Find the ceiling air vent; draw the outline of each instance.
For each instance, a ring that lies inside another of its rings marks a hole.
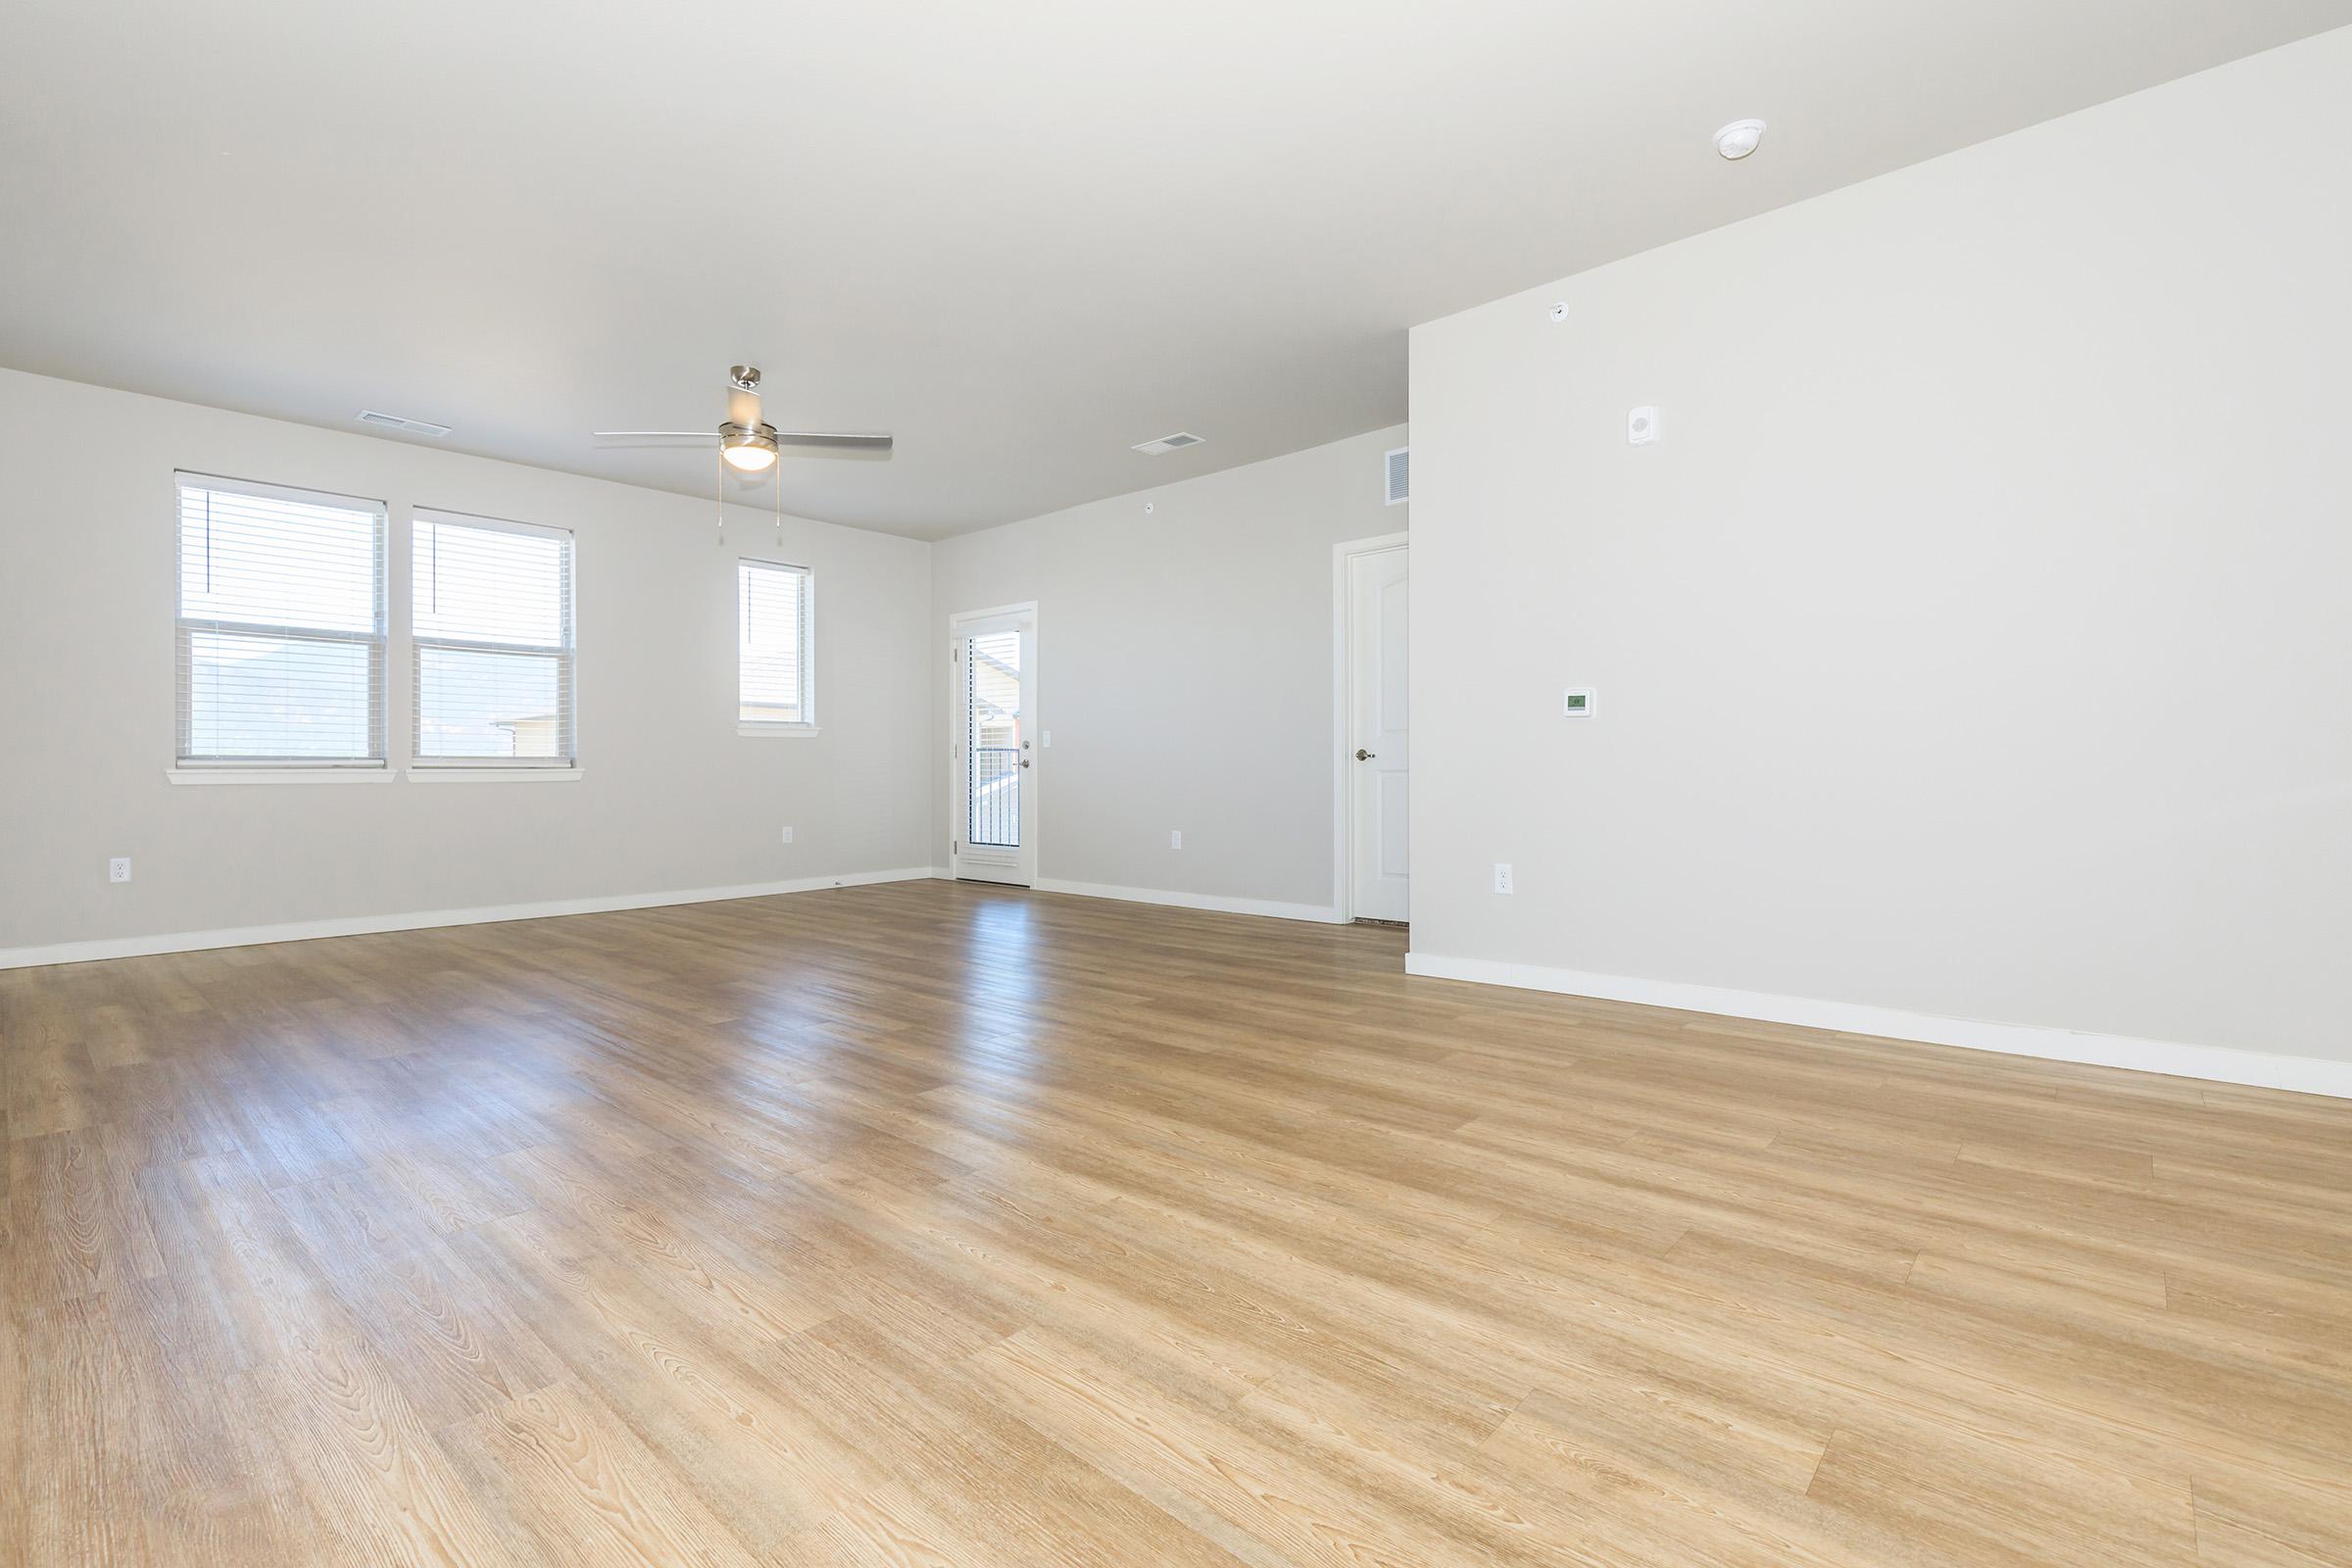
[[[449,436],[452,426],[394,416],[374,411],[362,410],[358,416],[358,423],[374,428],[395,430],[436,438]]]
[[[1188,432],[1179,432],[1152,441],[1136,444],[1133,450],[1150,455],[1158,455],[1203,443],[1203,438]]]
[[[1409,447],[1389,450],[1385,455],[1386,503],[1393,506],[1409,500]]]

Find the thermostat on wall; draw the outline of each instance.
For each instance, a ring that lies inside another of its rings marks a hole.
[[[1641,406],[1629,411],[1627,430],[1629,445],[1652,444],[1658,440],[1660,433],[1659,411],[1655,406]]]
[[[1563,693],[1563,717],[1589,716],[1592,712],[1594,705],[1594,692],[1591,689],[1569,689]]]

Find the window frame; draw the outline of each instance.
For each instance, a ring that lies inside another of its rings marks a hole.
[[[806,564],[764,557],[739,554],[733,589],[737,622],[738,684],[735,708],[738,735],[755,738],[813,738],[819,733],[815,704],[814,658],[814,571]],[[798,636],[799,720],[750,719],[744,718],[744,627],[746,575],[755,570],[771,570],[797,574],[801,579]]]
[[[390,777],[388,711],[390,536],[390,507],[385,500],[174,468],[172,536],[174,564],[174,683],[175,723],[173,761],[167,775],[176,780]],[[374,514],[372,631],[359,632],[186,615],[186,548],[184,536],[184,493],[189,489]],[[368,735],[372,754],[361,757],[190,756],[194,734],[193,639],[198,631],[225,631],[305,641],[354,644],[368,649]]]
[[[409,776],[413,782],[427,774],[507,774],[575,778],[579,770],[576,668],[578,551],[575,529],[467,513],[448,508],[412,505],[410,511],[409,633]],[[415,562],[416,528],[442,523],[484,531],[555,537],[564,549],[560,590],[562,641],[556,646],[429,635],[416,630],[418,591]],[[423,702],[421,672],[424,650],[428,649],[552,657],[558,661],[559,756],[543,758],[425,755],[422,736]]]

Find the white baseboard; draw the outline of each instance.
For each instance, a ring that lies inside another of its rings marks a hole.
[[[936,874],[931,867],[918,867],[713,888],[331,919],[173,934],[89,940],[43,947],[0,949],[0,969],[5,969],[417,929],[511,921],[763,897],[826,889],[927,878]]]
[[[1035,881],[1034,891],[1232,913],[1323,923],[1341,923],[1337,911],[1332,906],[1231,898],[1221,896],[1046,879]]]
[[[1416,952],[1405,956],[1407,974],[1467,981],[2033,1057],[2352,1099],[2352,1062],[2213,1046],[2182,1044],[2048,1027],[1953,1019],[1866,1004],[1838,1003],[1484,959],[1455,957]]]

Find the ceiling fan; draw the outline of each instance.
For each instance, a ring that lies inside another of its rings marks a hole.
[[[762,420],[759,388],[762,377],[759,368],[739,365],[730,368],[726,418],[712,431],[595,431],[598,445],[716,446],[724,464],[744,474],[758,474],[773,466],[783,446],[836,451],[889,453],[895,441],[891,434],[803,431],[780,431]]]

